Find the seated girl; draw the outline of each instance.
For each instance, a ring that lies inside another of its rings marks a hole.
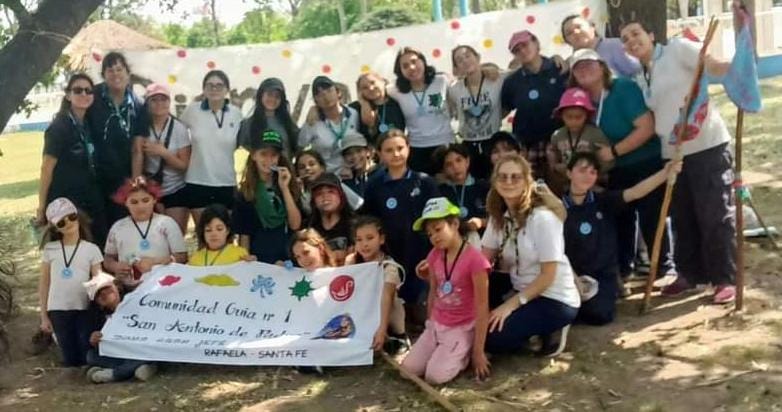
[[[231,219],[229,211],[223,205],[216,204],[206,207],[201,215],[196,227],[196,234],[199,244],[204,246],[191,255],[187,265],[198,266],[228,265],[241,261],[252,261],[256,260],[255,256],[249,254],[246,248],[233,244],[235,236],[230,225]]]
[[[331,173],[323,174],[311,184],[312,197],[311,204],[312,214],[308,226],[318,231],[324,238],[335,256],[337,265],[341,265],[352,248],[350,232],[350,225],[353,214],[349,206],[339,178]]]

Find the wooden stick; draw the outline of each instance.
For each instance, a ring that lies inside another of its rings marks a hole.
[[[741,108],[737,112],[735,143],[735,174],[734,195],[736,211],[736,285],[735,308],[738,312],[743,309],[744,281],[744,259],[743,250],[744,240],[743,229],[744,225],[742,191],[743,190],[742,171],[742,140],[743,134],[744,112]]]
[[[767,238],[771,246],[775,251],[779,251],[779,246],[778,246],[775,238],[773,233],[771,232],[761,216],[755,206],[754,203],[750,197],[747,201],[748,206],[751,208],[758,220],[758,222],[764,230]]]
[[[705,58],[708,47],[713,38],[719,23],[715,16],[712,15],[702,47],[699,54],[699,59],[694,78],[689,91],[685,112],[680,122],[678,132],[676,136],[674,161],[681,161],[683,157],[681,145],[686,139],[688,130],[687,122],[692,111],[694,102],[700,91],[700,82],[705,70]],[[640,313],[647,313],[650,307],[651,295],[659,266],[659,261],[663,235],[666,228],[666,222],[676,181],[676,175],[671,175],[668,180],[655,234],[650,265],[650,271],[648,276]]]
[[[402,376],[413,381],[421,389],[426,393],[443,408],[447,411],[452,412],[456,412],[460,410],[444,396],[431,386],[419,377],[409,372],[404,369],[384,351],[379,351],[382,358],[389,364],[400,372]]]

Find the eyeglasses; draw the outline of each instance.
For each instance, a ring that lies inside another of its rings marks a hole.
[[[59,229],[61,229],[65,227],[67,223],[67,221],[71,221],[72,222],[77,220],[78,219],[78,215],[74,213],[75,214],[70,214],[65,217],[56,223],[55,226]]]
[[[519,173],[513,173],[509,174],[503,173],[498,173],[496,176],[496,180],[499,182],[512,183],[516,183],[520,182],[523,178],[523,174]]]
[[[225,89],[225,84],[219,83],[206,83],[205,85],[205,89],[210,90],[216,91],[220,91]]]
[[[86,95],[92,95],[93,93],[93,89],[88,87],[87,88],[83,87],[72,87],[70,90],[71,93],[77,95],[83,94]]]

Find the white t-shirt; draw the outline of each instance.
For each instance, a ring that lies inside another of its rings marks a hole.
[[[65,246],[65,256],[69,259],[73,256],[72,260],[69,266],[69,273],[64,273],[65,265],[65,260],[63,256],[63,249],[59,241],[46,243],[42,252],[42,262],[50,264],[50,283],[47,304],[48,310],[86,310],[90,304],[83,282],[89,281],[91,277],[91,266],[103,262],[103,256],[98,246],[90,242],[82,240],[79,244],[75,254],[73,255],[76,245]]]
[[[506,214],[505,228],[496,228],[491,218],[482,239],[482,247],[500,251],[498,270],[509,274],[515,290],[522,291],[538,277],[541,271],[541,262],[557,262],[557,268],[554,281],[541,295],[556,300],[576,308],[580,307],[580,298],[574,280],[574,275],[568,259],[565,254],[563,223],[552,211],[542,206],[534,209],[528,218],[524,229],[518,230],[514,221]],[[510,234],[517,233],[515,241],[511,237],[502,244],[506,232]]]
[[[170,116],[160,135],[156,136],[155,132],[151,126],[149,140],[153,142],[164,144],[167,136],[169,127],[174,127],[171,131],[171,137],[169,142],[168,151],[175,155],[178,150],[191,146],[189,131],[185,125],[180,121]],[[185,172],[173,168],[166,164],[163,169],[162,190],[163,195],[168,195],[174,193],[185,186]],[[155,174],[159,169],[161,160],[161,156],[145,156],[144,161],[144,170],[146,174],[151,175]]]
[[[438,73],[423,92],[415,92],[401,93],[394,87],[389,87],[388,94],[397,101],[404,115],[411,146],[420,148],[437,146],[449,144],[454,141],[454,134],[450,123],[451,115],[446,101],[448,89],[448,79],[443,75]]]
[[[234,153],[238,145],[237,136],[242,116],[240,109],[230,104],[225,105],[223,112],[215,114],[209,109],[204,109],[201,102],[193,102],[186,108],[181,117],[182,122],[190,129],[192,152],[188,169],[186,175],[186,183],[216,187],[237,186],[234,165]],[[218,126],[222,118],[222,127]]]
[[[318,120],[312,127],[305,123],[300,131],[298,139],[299,147],[304,148],[311,145],[313,150],[317,151],[325,159],[327,172],[336,173],[343,164],[341,144],[351,135],[360,134],[358,130],[360,116],[356,110],[347,106],[342,106],[343,112],[342,122],[340,123],[329,120]],[[344,134],[338,141],[337,137],[344,127]]]
[[[448,97],[456,109],[459,122],[459,131],[462,138],[466,141],[481,141],[489,139],[494,133],[500,130],[502,116],[501,97],[501,91],[505,75],[495,81],[484,77],[482,86],[480,86],[478,96],[473,97],[464,80],[457,81],[449,88]]]
[[[137,259],[144,257],[157,258],[165,257],[177,253],[187,252],[183,236],[177,223],[170,216],[154,213],[152,219],[146,239],[150,245],[145,251],[141,244],[143,240],[141,234],[147,230],[149,221],[136,222],[137,228],[129,216],[114,223],[110,229],[105,247],[105,255],[118,255],[118,261],[126,263],[132,263]]]
[[[671,139],[680,118],[680,111],[684,109],[684,102],[689,93],[689,87],[695,75],[701,44],[682,38],[673,38],[666,46],[658,45],[653,54],[653,62],[651,68],[651,85],[647,84],[643,71],[635,76],[635,81],[644,93],[647,106],[655,115],[655,130],[662,140],[662,157],[668,159],[673,157],[675,149]],[[715,105],[710,100],[707,113],[699,126],[700,132],[692,139],[682,143],[682,152],[685,156],[711,148],[730,141],[731,136]]]

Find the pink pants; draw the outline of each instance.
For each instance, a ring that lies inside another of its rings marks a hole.
[[[425,330],[412,347],[403,361],[401,366],[406,370],[418,376],[424,376],[425,380],[432,384],[443,384],[455,378],[469,364],[474,336],[474,323],[457,326],[447,326],[439,324],[433,320],[427,320]]]

